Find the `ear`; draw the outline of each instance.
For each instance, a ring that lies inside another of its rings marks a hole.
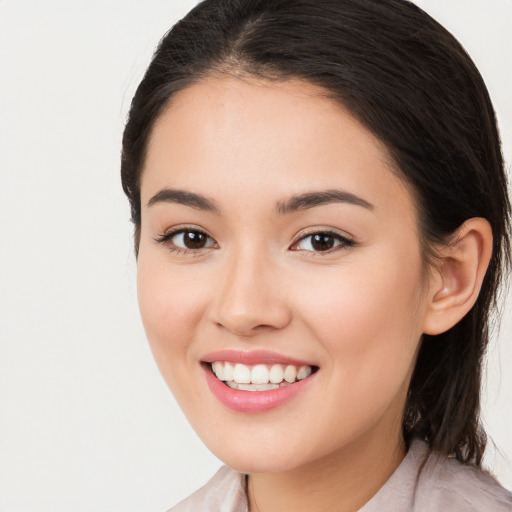
[[[452,242],[447,246],[440,249],[440,261],[431,272],[429,284],[428,302],[422,331],[426,334],[435,335],[445,332],[456,324],[474,305],[478,297],[491,256],[493,239],[491,226],[488,221],[482,218],[471,218],[458,229]]]

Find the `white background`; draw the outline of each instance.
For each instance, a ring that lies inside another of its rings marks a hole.
[[[5,512],[162,512],[205,482],[221,462],[208,452],[191,430],[153,364],[138,314],[128,204],[122,193],[119,176],[120,139],[129,102],[160,36],[196,3],[190,0],[0,0],[0,511]],[[425,0],[418,3],[458,36],[475,60],[485,78],[498,111],[507,159],[511,163],[512,119],[512,2],[508,0]],[[484,406],[487,428],[502,453],[490,450],[487,461],[508,488],[512,486],[512,312],[510,296],[498,344],[492,344]]]

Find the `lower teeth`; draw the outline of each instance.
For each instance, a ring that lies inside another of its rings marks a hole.
[[[233,389],[249,391],[262,391],[278,389],[278,388],[290,385],[291,384],[285,381],[278,384],[269,383],[265,384],[240,384],[233,381],[229,381],[224,383]]]

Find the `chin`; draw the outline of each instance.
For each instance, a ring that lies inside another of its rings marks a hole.
[[[282,436],[274,435],[270,432],[269,439],[265,439],[265,436],[254,435],[243,438],[236,438],[228,433],[221,439],[213,439],[209,436],[200,436],[212,453],[230,467],[244,474],[267,473],[283,473],[297,468],[307,462],[308,456],[304,449],[304,442],[298,442],[292,438],[287,439]]]
[[[298,461],[286,459],[280,457],[276,457],[275,454],[254,454],[247,451],[244,453],[230,453],[223,457],[218,454],[213,453],[221,459],[225,464],[239,472],[244,474],[273,473],[283,473],[294,469],[298,467]]]

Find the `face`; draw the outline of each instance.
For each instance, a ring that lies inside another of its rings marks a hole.
[[[151,347],[162,374],[198,435],[219,458],[238,470],[250,473],[287,471],[329,457],[342,456],[360,444],[398,442],[403,407],[422,332],[428,293],[421,256],[415,204],[406,186],[391,169],[386,151],[373,135],[314,86],[298,82],[271,83],[230,78],[211,78],[179,92],[154,126],[141,183],[142,219],[138,269],[138,294],[142,318]]]

